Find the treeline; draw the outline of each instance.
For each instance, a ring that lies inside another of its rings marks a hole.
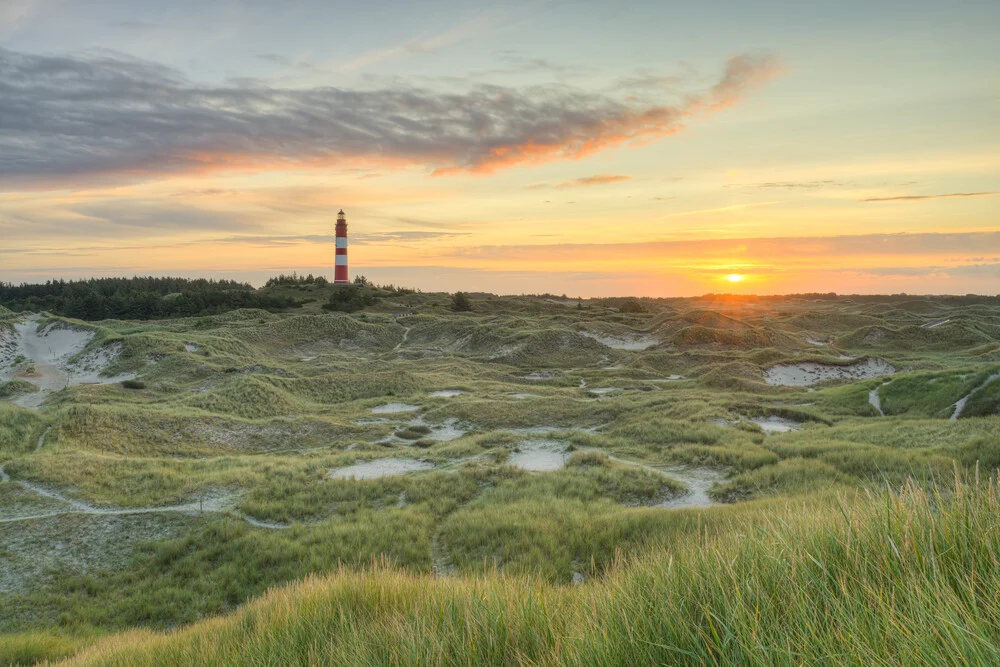
[[[271,278],[266,282],[265,287],[289,286],[294,286],[315,285],[321,287],[329,285],[329,280],[323,276],[314,276],[312,273],[305,276],[298,275],[296,271],[289,275],[282,274]]]
[[[143,320],[216,314],[240,308],[256,308],[270,310],[279,310],[299,305],[294,299],[258,293],[250,284],[227,280],[142,277],[127,278],[101,278],[76,281],[55,280],[40,284],[15,284],[0,283],[0,304],[14,311],[46,311],[62,316],[86,320],[119,319],[134,319]]]

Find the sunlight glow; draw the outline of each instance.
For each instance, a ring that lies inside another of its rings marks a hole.
[[[725,277],[729,282],[734,283],[742,282],[745,278],[745,276],[740,274],[730,274]]]

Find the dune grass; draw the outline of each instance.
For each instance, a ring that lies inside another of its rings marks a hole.
[[[992,657],[969,635],[996,640],[989,602],[964,593],[960,604],[985,609],[979,621],[955,611],[944,587],[971,577],[985,585],[985,560],[955,561],[943,550],[933,558],[941,579],[922,589],[920,563],[892,561],[942,549],[932,531],[967,540],[957,525],[957,498],[971,495],[982,546],[995,539],[982,508],[996,502],[996,488],[971,482],[956,489],[953,472],[1000,469],[1000,380],[972,395],[960,420],[948,421],[955,401],[997,371],[994,302],[954,305],[946,299],[807,298],[642,300],[635,312],[620,312],[621,299],[564,306],[560,299],[473,295],[473,313],[452,314],[446,295],[402,294],[355,316],[319,312],[318,302],[286,315],[246,310],[199,318],[93,324],[98,344],[114,341],[123,349],[112,370],[136,372],[145,389],[82,385],[51,393],[40,412],[0,402],[0,462],[11,479],[0,486],[0,562],[0,633],[0,664],[62,657],[97,640],[91,662],[168,664],[176,657],[225,663],[502,664],[801,664],[818,663],[895,664],[890,651],[930,663],[974,663]],[[790,388],[764,384],[763,369],[780,362],[846,363],[874,352],[898,368],[893,377]],[[120,520],[98,515],[30,516],[72,510],[63,499],[33,492],[30,484],[102,508],[150,508],[207,501],[209,510]],[[334,479],[330,471],[383,458],[416,459],[431,469],[373,479]],[[539,438],[566,462],[546,473],[516,469],[517,453]],[[652,339],[657,344],[639,352],[608,347],[583,333]],[[948,342],[945,329],[920,330],[919,323],[936,316],[955,318],[970,335]],[[662,509],[688,500],[692,484],[720,505],[701,509]],[[800,430],[768,434],[752,419],[781,416]],[[885,417],[868,404],[871,389],[879,390]],[[413,407],[405,412],[372,411],[389,402]],[[452,387],[465,393],[447,399],[430,393]],[[217,630],[225,638],[218,648],[203,648]],[[890,567],[881,579],[861,565]],[[912,621],[932,636],[903,631]],[[178,630],[168,637],[140,630]]]
[[[639,559],[617,564],[604,580],[576,587],[555,587],[535,579],[488,573],[478,577],[449,580],[410,574],[381,563],[360,572],[343,571],[276,590],[237,612],[168,635],[137,630],[99,640],[66,663],[71,665],[280,664],[625,665],[629,664],[728,665],[874,664],[883,665],[992,664],[1000,660],[1000,605],[993,594],[1000,584],[1000,485],[993,479],[960,481],[949,493],[932,493],[911,484],[898,491],[841,497],[834,512],[814,505],[775,507],[766,521],[735,519],[726,533],[693,539],[667,553],[654,549]]]
[[[44,428],[45,419],[36,412],[0,402],[0,462],[6,459],[29,452],[34,449],[38,437]]]

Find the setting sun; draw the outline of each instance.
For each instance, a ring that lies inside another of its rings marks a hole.
[[[745,278],[745,276],[740,274],[730,274],[725,277],[729,282],[734,283],[742,282]]]

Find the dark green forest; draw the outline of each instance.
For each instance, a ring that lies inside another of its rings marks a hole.
[[[52,280],[42,284],[15,284],[0,283],[0,304],[13,311],[47,311],[57,315],[85,320],[120,319],[144,320],[216,314],[239,308],[256,308],[270,310],[281,310],[296,306],[298,302],[291,297],[258,293],[250,284],[227,280],[218,280],[150,277],[101,278],[76,281]]]

